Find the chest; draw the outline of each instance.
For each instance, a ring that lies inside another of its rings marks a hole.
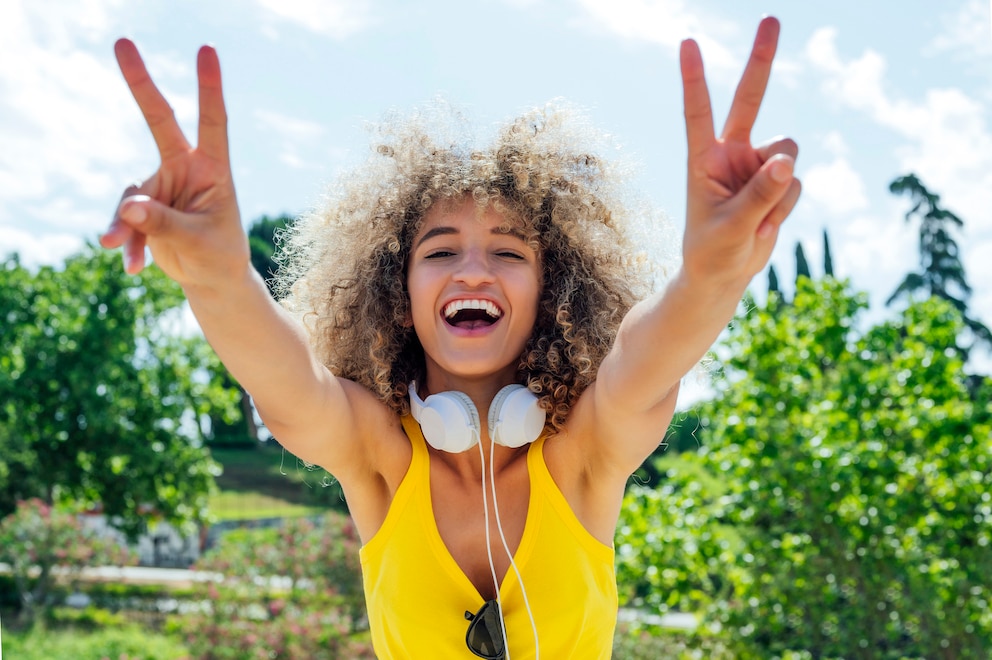
[[[496,589],[487,546],[491,553],[496,582],[501,584],[508,571],[512,570],[509,556],[517,551],[525,530],[530,499],[530,482],[525,458],[509,465],[496,475],[494,499],[488,473],[485,482],[486,491],[484,499],[482,481],[473,484],[456,474],[439,462],[432,461],[430,472],[430,490],[433,515],[439,536],[454,562],[483,598],[490,599],[495,597]]]

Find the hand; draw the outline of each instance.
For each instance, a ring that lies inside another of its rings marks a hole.
[[[229,161],[226,112],[222,93],[219,61],[215,50],[207,45],[200,49],[197,62],[199,89],[198,146],[191,147],[176,121],[171,108],[151,79],[134,43],[122,38],[114,46],[120,68],[154,138],[162,161],[158,170],[143,183],[130,186],[126,189],[108,231],[101,238],[101,244],[109,249],[123,246],[125,268],[128,273],[139,273],[145,265],[144,247],[148,245],[156,263],[166,274],[184,286],[215,285],[225,277],[240,275],[250,262],[247,240],[241,226]]]
[[[759,25],[752,52],[736,91],[722,135],[715,138],[710,100],[698,45],[692,40],[683,41],[680,54],[688,148],[687,220],[683,248],[683,270],[690,279],[710,283],[717,287],[739,286],[741,293],[751,279],[768,261],[781,225],[796,203],[802,186],[792,173],[799,148],[792,139],[779,138],[763,146],[753,147],[750,142],[750,134],[766,89],[779,35],[779,22],[773,18],[765,18]]]

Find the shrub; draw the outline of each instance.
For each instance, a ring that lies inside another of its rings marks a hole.
[[[0,522],[0,562],[8,564],[20,605],[20,624],[31,623],[39,612],[52,605],[56,584],[61,580],[74,586],[82,569],[88,566],[111,565],[121,566],[136,563],[136,558],[129,550],[113,541],[97,537],[95,533],[84,529],[76,517],[68,511],[52,507],[38,499],[19,502],[15,511]]]
[[[177,641],[136,626],[125,625],[82,633],[76,629],[51,630],[38,625],[25,632],[15,633],[5,629],[3,637],[3,656],[20,660],[50,660],[54,658],[64,658],[74,660],[175,660],[188,657],[188,651]]]
[[[193,657],[205,660],[218,660],[226,658],[373,658],[366,635],[358,634],[366,625],[357,535],[349,518],[330,512],[315,523],[306,519],[287,520],[278,528],[234,530],[221,537],[218,547],[206,553],[194,568],[216,576],[200,584],[196,610],[184,616],[174,624],[186,641]]]

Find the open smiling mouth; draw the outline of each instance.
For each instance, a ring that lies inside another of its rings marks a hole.
[[[487,300],[470,299],[453,301],[444,307],[443,314],[445,321],[452,326],[468,330],[491,326],[503,316],[503,311],[492,302]]]

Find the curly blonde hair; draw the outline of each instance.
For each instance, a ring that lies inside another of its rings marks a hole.
[[[339,182],[322,207],[301,217],[280,236],[280,269],[274,285],[283,305],[304,323],[316,355],[333,373],[364,385],[400,415],[409,413],[408,382],[426,377],[424,351],[411,325],[406,280],[407,258],[426,212],[434,205],[472,197],[480,208],[493,207],[521,231],[542,258],[543,282],[536,324],[517,365],[518,380],[538,396],[554,432],[560,431],[577,397],[593,381],[628,309],[652,289],[651,270],[625,230],[638,213],[625,201],[621,173],[582,143],[605,143],[567,108],[551,104],[523,115],[505,126],[488,148],[473,148],[459,116],[448,108],[389,120],[378,127],[370,160]],[[648,212],[637,219],[659,221],[658,215]]]

